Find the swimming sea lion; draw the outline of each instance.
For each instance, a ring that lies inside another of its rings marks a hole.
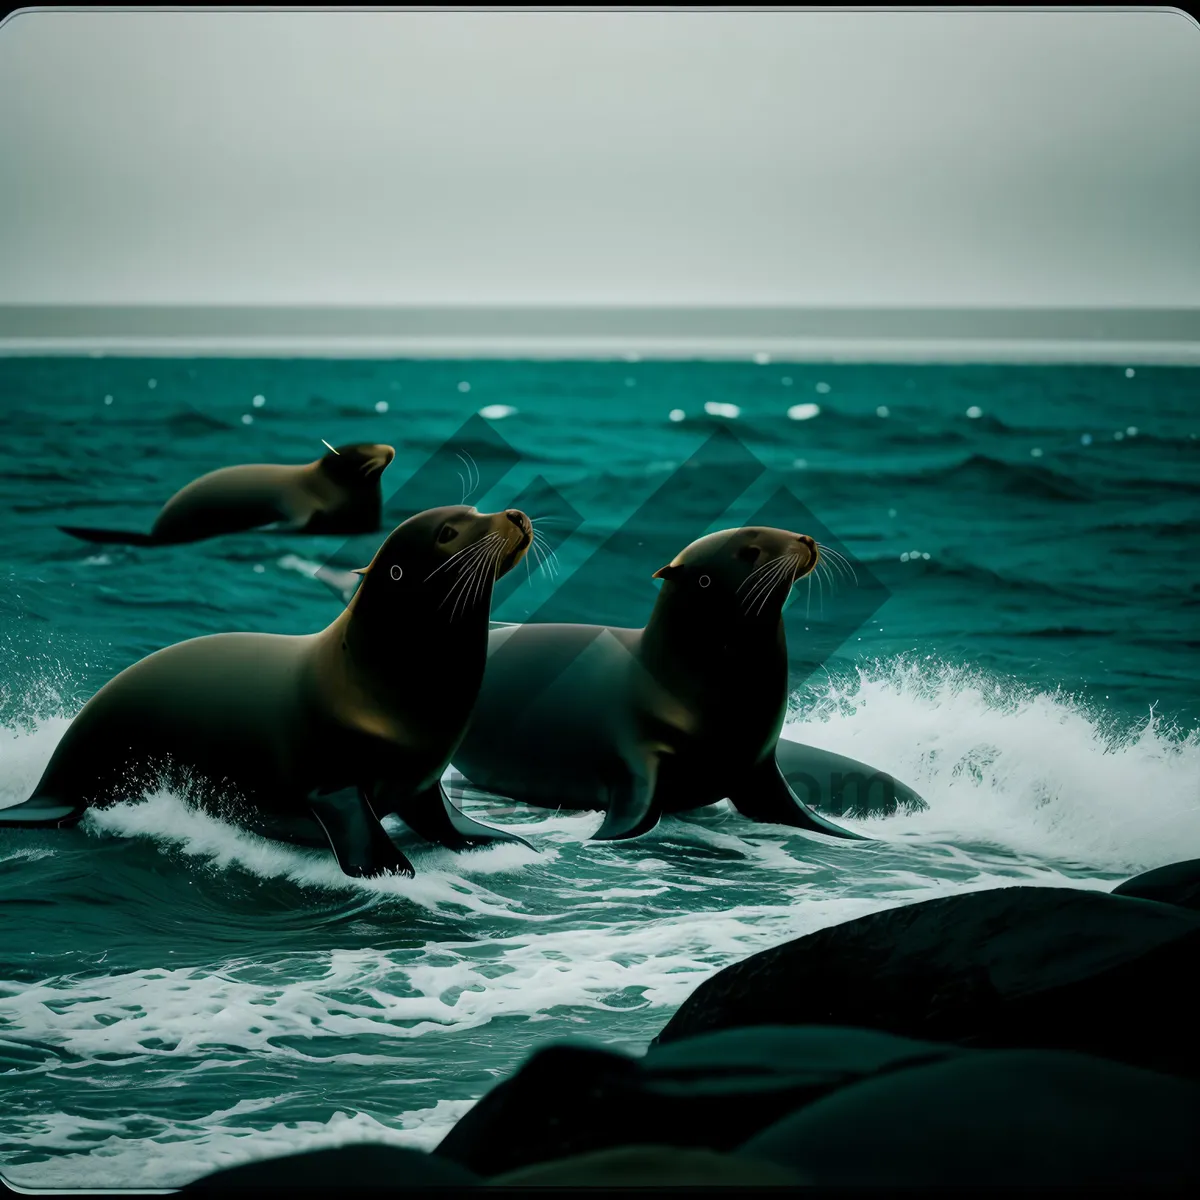
[[[662,813],[700,808],[727,798],[747,817],[845,838],[861,838],[816,814],[789,786],[776,759],[776,746],[786,713],[788,665],[782,610],[793,583],[814,569],[819,553],[813,538],[774,528],[749,527],[713,533],[694,542],[654,575],[664,583],[645,629],[556,624],[497,627],[490,632],[487,669],[465,738],[452,755],[453,765],[473,786],[539,807],[605,810],[596,839],[634,838],[652,829]],[[803,770],[818,781],[818,795],[809,787],[809,801],[818,802],[825,757],[856,768],[862,765],[809,747],[801,747]]]
[[[455,808],[441,790],[440,778],[461,739],[484,672],[492,586],[523,557],[532,541],[531,521],[517,509],[482,516],[472,507],[456,506],[423,511],[397,526],[375,555],[351,603],[327,629],[306,637],[232,632],[195,638],[153,653],[116,676],[83,707],[58,745],[30,800],[0,811],[0,825],[41,826],[74,824],[87,808],[127,799],[162,781],[177,782],[181,773],[203,785],[202,803],[266,836],[331,846],[344,872],[357,876],[414,869],[381,828],[379,817],[395,812],[420,836],[456,850],[483,840],[524,840],[472,821]]]
[[[147,546],[180,544],[277,524],[304,534],[359,534],[378,530],[382,513],[381,475],[394,458],[394,448],[380,444],[358,444],[333,448],[321,458],[305,465],[256,464],[227,467],[209,473],[191,482],[169,499],[158,514],[150,533],[79,527],[59,527],[64,532],[86,541]]]

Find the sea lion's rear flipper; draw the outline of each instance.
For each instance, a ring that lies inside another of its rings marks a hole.
[[[638,837],[652,830],[658,823],[661,811],[655,801],[655,792],[657,781],[657,757],[651,757],[639,774],[631,770],[628,777],[609,788],[605,818],[600,827],[592,836],[592,841],[627,840]]]
[[[845,830],[817,814],[796,795],[782,775],[774,755],[771,754],[749,773],[730,794],[729,800],[741,814],[757,822],[779,824],[850,840],[871,840],[862,835]]]
[[[413,878],[415,871],[413,865],[394,844],[381,825],[365,795],[358,788],[348,788],[332,794],[309,796],[308,801],[310,809],[324,831],[340,867],[346,875],[354,877],[372,877],[391,870]]]
[[[918,794],[900,780],[874,767],[836,753],[780,737],[775,747],[775,759],[785,780],[793,790],[803,796],[808,804],[834,816],[849,816],[857,818],[891,816],[898,812],[913,813],[927,810],[928,805]]]
[[[457,852],[474,846],[497,842],[513,842],[535,849],[528,841],[511,831],[495,828],[478,822],[467,816],[452,803],[440,781],[423,792],[393,801],[389,806],[413,831],[426,840]]]
[[[140,546],[152,546],[160,544],[158,540],[149,534],[137,532],[96,528],[59,526],[60,531],[79,539],[92,543],[133,545]]]
[[[68,827],[77,823],[85,811],[85,806],[59,800],[51,796],[36,795],[27,801],[0,810],[0,827],[15,828],[37,828]]]

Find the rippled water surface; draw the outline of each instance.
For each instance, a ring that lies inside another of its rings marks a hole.
[[[747,822],[725,804],[670,819],[636,843],[589,845],[598,815],[514,811],[480,795],[468,806],[483,819],[520,828],[537,850],[507,845],[456,856],[398,833],[418,878],[349,881],[326,854],[266,842],[194,811],[169,791],[135,798],[63,832],[0,830],[0,1166],[23,1186],[173,1186],[248,1157],[364,1137],[429,1148],[476,1099],[545,1039],[578,1034],[639,1052],[701,980],[728,963],[802,933],[890,905],[1011,882],[1106,888],[1133,872],[1200,853],[1200,555],[1200,373],[1172,368],[206,360],[3,360],[0,375],[0,806],[25,799],[79,705],[117,671],[164,644],[223,629],[310,633],[336,617],[340,603],[305,567],[351,553],[341,541],[259,533],[164,549],[86,546],[56,531],[60,523],[148,530],[159,503],[198,473],[236,462],[308,462],[329,442],[386,441],[398,448],[384,491],[396,488],[478,411],[521,460],[478,506],[506,506],[538,477],[584,519],[558,549],[559,575],[524,575],[494,612],[507,621],[533,614],[720,427],[732,432],[768,470],[744,493],[719,452],[657,516],[683,546],[710,526],[695,515],[716,496],[729,507],[714,529],[745,521],[784,485],[889,596],[818,671],[800,675],[786,736],[848,754],[902,777],[928,800],[927,812],[858,822],[876,841],[841,845]],[[640,626],[654,601],[653,563],[632,543],[601,585],[562,590],[559,618]],[[794,600],[787,625],[794,657],[853,608],[852,580]],[[429,503],[457,503],[463,486],[456,474]]]

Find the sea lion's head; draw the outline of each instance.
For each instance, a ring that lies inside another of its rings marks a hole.
[[[705,618],[777,621],[794,583],[814,570],[821,556],[814,538],[774,527],[745,527],[708,534],[689,545],[653,576],[664,581],[662,598],[671,605],[683,604]]]
[[[409,608],[455,620],[490,605],[492,585],[518,563],[532,544],[533,530],[529,517],[517,508],[482,515],[472,506],[458,505],[425,510],[409,518],[394,529],[377,552],[369,566],[358,572],[365,577],[355,597],[381,598],[385,604],[393,599]]]
[[[357,488],[373,481],[378,482],[381,475],[394,459],[396,451],[390,445],[365,443],[330,447],[328,452],[319,460],[319,468],[331,480],[347,488]]]

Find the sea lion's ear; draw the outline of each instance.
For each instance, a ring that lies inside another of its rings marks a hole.
[[[652,578],[668,580],[678,577],[682,572],[682,566],[672,564],[668,564],[657,571],[653,574]]]

